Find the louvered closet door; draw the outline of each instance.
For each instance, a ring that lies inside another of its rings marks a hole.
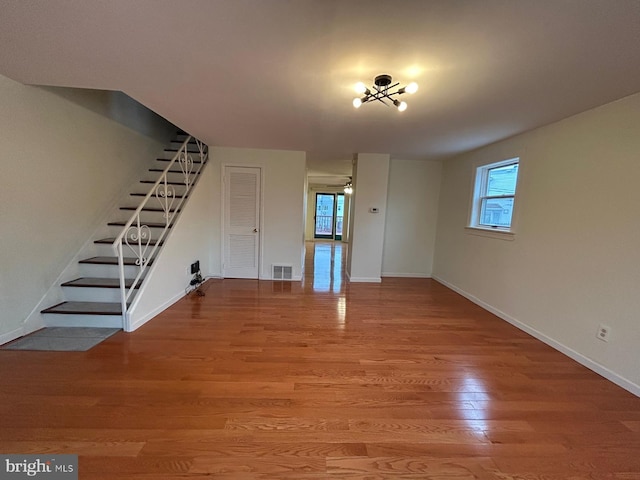
[[[248,278],[257,279],[259,272],[259,246],[260,234],[259,230],[260,194],[260,169],[251,167],[225,167],[224,186],[225,190],[224,261],[224,277],[231,278]]]

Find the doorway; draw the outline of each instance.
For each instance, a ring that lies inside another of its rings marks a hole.
[[[314,235],[314,239],[323,239],[342,240],[343,232],[344,210],[345,203],[344,194],[340,193],[320,193],[316,193]]]
[[[227,278],[238,278],[257,279],[259,275],[259,267],[260,235],[259,231],[260,221],[260,200],[261,170],[257,167],[234,167],[226,166],[224,170],[224,245],[223,276]]]

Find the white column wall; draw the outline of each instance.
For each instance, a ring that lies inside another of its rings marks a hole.
[[[390,159],[388,154],[371,154],[359,153],[357,157],[353,172],[354,193],[352,199],[350,230],[350,244],[347,267],[347,273],[351,282],[381,282],[382,260],[383,251],[389,168]],[[377,208],[377,213],[372,213],[371,208]]]

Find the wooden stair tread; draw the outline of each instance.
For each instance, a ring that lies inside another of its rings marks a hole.
[[[150,228],[164,228],[166,224],[164,223],[150,222],[146,222],[143,224],[147,226]],[[108,226],[125,226],[127,222],[123,221],[117,221],[115,222],[110,222],[109,221]],[[171,225],[169,225],[169,228],[171,228]]]
[[[112,238],[106,238],[95,240],[94,243],[99,244],[113,244],[113,242],[117,239],[114,237]],[[157,241],[157,239],[150,239],[149,244],[151,246],[152,246],[156,245]],[[146,241],[142,243],[146,245]],[[160,241],[160,245],[164,244]]]
[[[192,145],[195,145],[190,143],[189,142],[187,149],[187,153],[200,154],[200,152],[197,148],[193,148]],[[163,150],[166,152],[177,152],[181,149],[177,148],[167,148]]]
[[[141,210],[141,211],[150,212],[164,212],[164,209],[157,207],[146,207]],[[133,211],[137,210],[138,207],[120,207],[120,210],[124,210]],[[178,210],[173,209],[169,211],[172,213],[178,211]]]
[[[158,158],[157,157],[156,161],[168,162],[172,161],[172,159]],[[203,163],[199,160],[193,159],[193,163],[196,164],[198,164]]]
[[[174,185],[185,186],[185,185],[184,181],[179,182],[177,181],[169,181],[165,183],[168,185]],[[156,180],[141,180],[140,183],[147,184],[154,184],[158,181]]]
[[[145,193],[130,193],[130,196],[141,197],[146,197],[147,194]],[[174,195],[174,198],[179,199],[186,197],[185,195]],[[155,198],[155,195],[154,196]]]
[[[102,302],[78,302],[66,301],[41,311],[44,314],[59,314],[90,315],[122,315],[122,308],[120,303]]]
[[[81,277],[74,280],[63,283],[61,286],[66,287],[83,287],[106,288],[120,288],[120,282],[118,278],[113,278]],[[125,286],[129,289],[133,283],[133,279],[125,279]],[[139,284],[135,287],[139,289]]]
[[[148,171],[153,172],[164,172],[164,169],[162,168],[149,168]],[[180,174],[184,174],[185,173],[181,170],[170,170],[166,173]],[[191,174],[200,174],[199,170],[198,172],[191,172]]]
[[[118,265],[118,258],[114,256],[115,257],[101,256],[93,257],[79,261],[79,263],[86,264],[115,265]],[[124,265],[131,266],[135,266],[137,258],[132,257],[124,257]],[[152,261],[151,259],[148,263],[148,265],[151,265]]]

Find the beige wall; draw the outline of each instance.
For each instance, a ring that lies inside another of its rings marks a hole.
[[[441,162],[429,161],[392,159],[390,163],[389,180],[382,266],[382,276],[421,277],[430,277],[432,273],[441,173]]]
[[[437,231],[434,276],[503,317],[634,392],[640,395],[640,294],[640,187],[640,93],[618,101],[444,162]],[[466,228],[475,165],[520,156],[516,235],[512,241],[474,235]],[[600,322],[611,326],[611,340],[606,344],[595,337]]]
[[[164,144],[157,139],[170,130],[166,123],[153,118],[161,128],[151,127],[152,136],[113,120],[108,111],[96,112],[96,105],[107,105],[110,92],[80,91],[68,89],[45,89],[23,85],[0,75],[0,235],[0,344],[24,334],[24,323],[66,266],[103,220],[108,211],[149,161],[162,151]]]

